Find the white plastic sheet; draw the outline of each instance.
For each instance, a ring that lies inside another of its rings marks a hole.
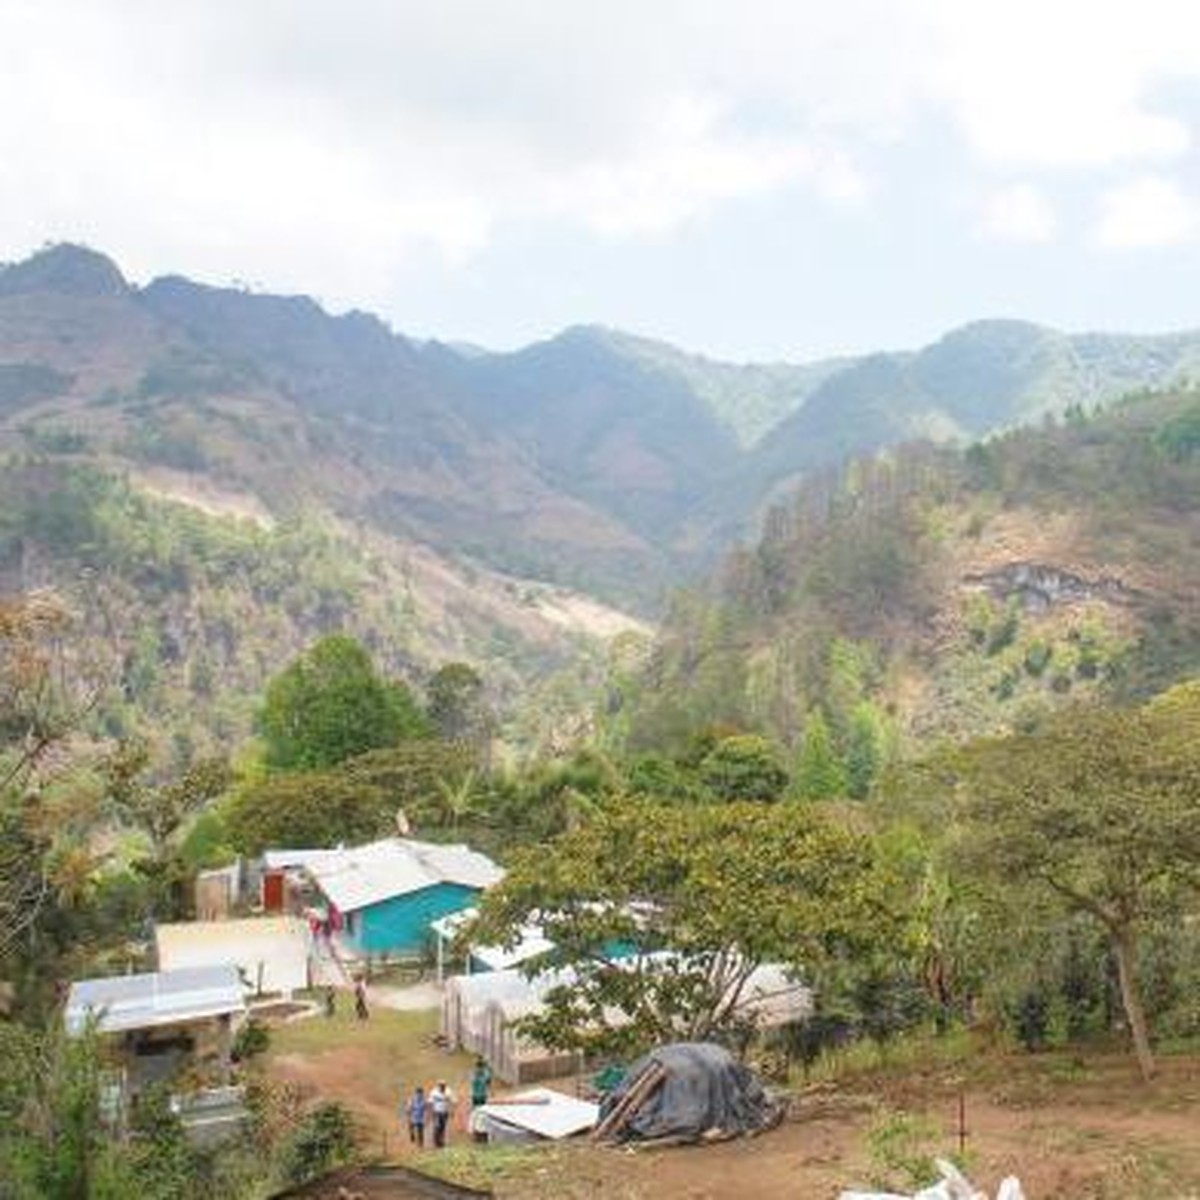
[[[953,1164],[940,1159],[934,1161],[942,1177],[941,1181],[911,1195],[902,1195],[895,1193],[843,1191],[838,1200],[988,1200],[987,1194],[976,1189]],[[994,1200],[1027,1200],[1017,1177],[1010,1176],[1003,1180]]]

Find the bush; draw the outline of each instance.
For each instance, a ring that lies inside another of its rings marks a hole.
[[[326,1102],[312,1110],[293,1134],[284,1151],[281,1167],[286,1182],[295,1185],[305,1182],[335,1167],[352,1161],[358,1149],[359,1138],[352,1116],[344,1106],[336,1102]]]
[[[873,1123],[867,1134],[868,1149],[873,1169],[873,1182],[880,1187],[902,1187],[906,1190],[926,1186],[938,1174],[934,1159],[935,1153],[934,1142],[938,1132],[936,1124],[927,1117],[909,1113],[884,1111]]]
[[[1044,640],[1038,639],[1029,645],[1026,651],[1024,662],[1027,673],[1034,678],[1041,676],[1049,664],[1053,655],[1052,647]]]
[[[270,1029],[262,1022],[252,1016],[239,1028],[233,1042],[232,1053],[235,1061],[242,1062],[266,1052],[270,1043]]]

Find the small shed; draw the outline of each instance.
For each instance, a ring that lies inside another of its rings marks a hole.
[[[335,928],[340,924],[348,950],[362,955],[419,954],[432,944],[432,921],[471,906],[483,891],[501,880],[503,871],[487,857],[461,844],[435,844],[397,837],[335,852],[307,864],[306,872],[328,905]]]
[[[240,861],[223,868],[199,871],[196,877],[194,892],[195,911],[199,920],[212,921],[228,918],[242,900],[242,865]]]
[[[511,969],[451,977],[445,983],[441,1011],[440,1031],[450,1049],[465,1049],[487,1059],[498,1078],[515,1085],[540,1081],[570,1073],[578,1067],[577,1055],[553,1051],[518,1033],[515,1027],[520,1018],[540,1011],[547,992],[556,987],[571,986],[576,976],[569,968],[544,971],[529,978],[521,970]],[[812,1015],[811,989],[789,977],[787,969],[778,964],[762,964],[750,975],[736,1003],[736,1011],[764,1029],[777,1028]],[[634,965],[631,959],[615,959],[614,965]]]
[[[296,898],[309,880],[309,869],[326,861],[335,862],[344,852],[343,846],[332,849],[274,849],[265,851],[258,866],[259,896],[261,906],[267,914],[295,911],[298,906]]]
[[[567,971],[549,971],[530,979],[515,968],[453,977],[446,981],[442,1001],[440,1031],[450,1050],[463,1049],[485,1058],[498,1078],[510,1084],[521,1085],[571,1073],[579,1064],[575,1054],[552,1051],[517,1032],[515,1025],[519,1018],[539,1010],[543,994],[559,983],[570,983],[574,976]]]
[[[209,1063],[220,1084],[230,1083],[233,1024],[246,1010],[243,989],[236,967],[227,964],[77,981],[71,986],[64,1015],[66,1030],[76,1036],[92,1021],[99,1033],[121,1037],[124,1091],[133,1096],[150,1084],[169,1081],[185,1063]]]
[[[232,965],[238,970],[244,990],[256,995],[267,993],[289,996],[310,986],[310,959],[311,937],[308,925],[298,917],[277,916],[232,920],[164,924],[156,926],[155,937],[158,967],[164,972],[188,968]]]

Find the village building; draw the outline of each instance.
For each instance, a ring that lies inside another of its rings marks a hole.
[[[486,1058],[498,1078],[510,1084],[519,1085],[570,1074],[581,1067],[578,1055],[551,1050],[518,1031],[520,1019],[543,1010],[543,998],[555,987],[571,986],[575,976],[570,968],[546,970],[529,977],[521,970],[511,968],[450,977],[444,984],[439,1031],[449,1050],[463,1049]],[[761,1029],[774,1029],[812,1016],[812,990],[790,976],[786,968],[778,964],[763,964],[751,972],[734,1007],[737,1014]],[[613,959],[615,964],[631,960]]]
[[[239,1089],[232,1087],[232,1045],[235,1026],[246,1013],[244,989],[235,966],[228,964],[75,981],[69,992],[63,1020],[68,1033],[76,1037],[89,1027],[116,1044],[116,1076],[109,1102],[117,1117],[145,1090],[157,1085],[171,1085],[187,1067],[199,1082],[187,1096],[178,1097],[178,1107],[193,1136],[211,1137],[245,1119]]]
[[[306,907],[322,910],[325,930],[337,938],[340,950],[352,957],[416,956],[434,947],[433,921],[474,906],[484,890],[502,880],[503,872],[492,860],[462,844],[435,844],[397,836],[356,847],[307,854],[302,862],[288,870],[301,872],[309,888]],[[265,861],[279,861],[269,853]]]
[[[155,948],[159,971],[173,972],[181,969],[232,965],[236,967],[244,990],[254,996],[275,995],[286,998],[312,985],[310,955],[312,939],[308,924],[297,916],[265,916],[252,918],[160,924],[155,927]]]

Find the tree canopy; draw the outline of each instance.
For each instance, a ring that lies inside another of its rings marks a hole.
[[[1122,1001],[1141,1068],[1148,1077],[1154,1067],[1137,974],[1138,940],[1148,923],[1200,883],[1200,739],[1200,695],[1188,687],[1136,712],[1084,708],[1064,715],[1039,733],[978,742],[964,749],[957,758],[959,777],[967,793],[968,845],[972,860],[1000,880],[1035,881],[1069,908],[1098,921],[1110,939],[1119,972]]]
[[[612,800],[577,829],[556,839],[549,851],[536,847],[517,854],[503,883],[487,895],[473,939],[510,942],[529,921],[538,920],[557,949],[554,960],[576,973],[572,985],[553,990],[544,1012],[527,1020],[528,1031],[548,1045],[581,1050],[629,1052],[661,1038],[707,1038],[743,1019],[738,1007],[747,981],[757,966],[769,961],[787,964],[809,981],[829,959],[849,955],[893,927],[868,840],[804,806],[745,802],[687,807],[636,800]]]
[[[371,750],[391,746],[403,738],[426,736],[429,726],[404,685],[381,678],[363,646],[350,636],[338,634],[322,638],[269,683],[257,723],[265,745],[265,761],[270,768],[287,771],[325,769]]]

